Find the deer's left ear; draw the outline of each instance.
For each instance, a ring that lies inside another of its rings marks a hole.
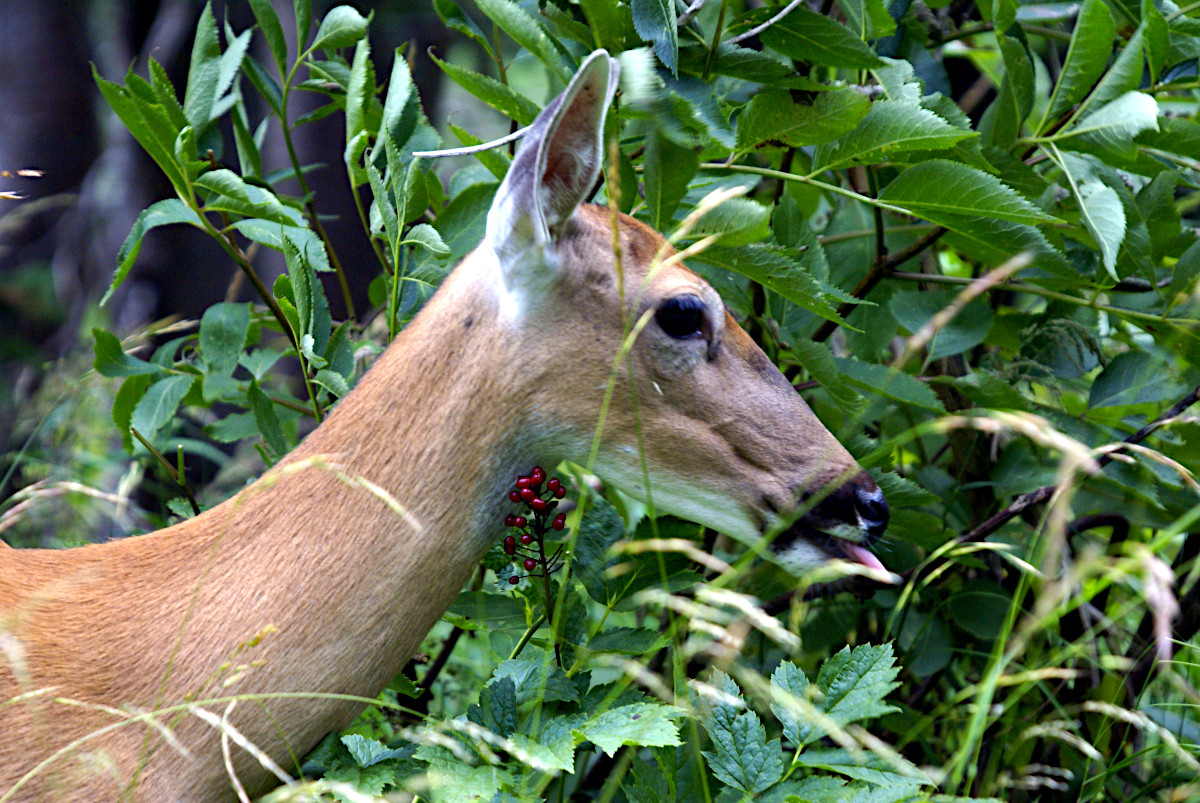
[[[498,258],[506,293],[521,295],[546,284],[553,272],[553,246],[566,221],[591,191],[602,167],[604,154],[603,139],[604,120],[617,86],[618,64],[602,49],[589,54],[563,93],[548,103],[524,136],[509,171],[498,190],[488,214],[485,241]]]

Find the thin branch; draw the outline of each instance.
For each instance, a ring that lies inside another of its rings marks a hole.
[[[911,245],[894,253],[884,255],[882,259],[877,258],[871,269],[852,293],[855,298],[862,299],[884,278],[892,274],[893,269],[930,247],[948,231],[944,227],[936,226]],[[824,321],[811,338],[816,341],[825,341],[839,325],[832,321]],[[857,305],[848,302],[841,305],[836,312],[843,319],[853,312]]]
[[[686,9],[683,14],[678,17],[676,24],[677,28],[681,28],[688,24],[696,14],[702,9],[705,4],[706,0],[694,0]]]
[[[413,151],[412,155],[416,157],[429,158],[439,158],[474,154],[500,147],[523,137],[528,131],[531,126],[526,126],[498,139],[470,146],[430,151]]]
[[[136,428],[131,426],[129,431],[167,471],[169,475],[183,492],[191,507],[194,515],[199,515],[201,510],[186,481],[167,460],[152,444],[148,442]]]
[[[774,16],[763,23],[745,32],[726,41],[727,44],[737,44],[745,40],[756,36],[781,20],[789,14],[801,4],[802,0],[794,0],[782,9]]]

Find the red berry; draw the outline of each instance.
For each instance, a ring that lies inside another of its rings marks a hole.
[[[565,526],[565,513],[559,513],[553,518],[551,525],[552,529],[559,531],[563,530]]]
[[[555,497],[560,499],[564,497],[566,494],[567,489],[561,485],[556,488],[552,490]]]
[[[547,487],[551,492],[555,492],[561,485],[561,481],[556,477],[551,477],[547,483]]]
[[[514,516],[512,527],[523,528],[527,525],[527,521],[525,517],[521,516]]]
[[[519,584],[520,580],[519,576],[514,575],[509,577],[508,581],[511,585],[515,585]]]
[[[515,552],[516,546],[516,538],[510,535],[505,537],[503,541],[503,548],[505,553],[512,556]]]
[[[533,485],[540,485],[545,480],[546,475],[543,469],[539,466],[535,466],[531,472],[530,478]]]
[[[520,496],[518,491],[514,490],[508,493],[508,498],[513,502],[520,502],[521,500]]]
[[[511,514],[507,514],[504,519],[504,525],[507,527],[513,527],[513,520],[515,517]]]
[[[523,488],[530,487],[531,484],[533,484],[531,478],[527,476],[519,476],[516,482],[516,486],[518,490]]]
[[[527,501],[531,509],[537,512],[544,512],[547,507],[547,502],[539,497],[534,497]]]
[[[531,571],[535,569],[537,565],[537,561],[532,558],[526,558],[523,562],[524,567],[527,571]]]
[[[525,533],[520,536],[520,540],[522,544],[527,546],[531,544],[534,540],[532,535],[528,533]]]
[[[520,498],[527,503],[536,498],[536,493],[531,487],[525,487],[520,490]]]

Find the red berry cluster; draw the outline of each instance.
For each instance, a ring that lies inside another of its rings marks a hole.
[[[504,525],[519,530],[519,535],[508,534],[503,541],[503,550],[508,555],[518,558],[528,575],[513,574],[509,579],[509,584],[517,585],[524,576],[547,576],[561,565],[560,557],[562,546],[550,557],[545,554],[544,537],[550,530],[561,531],[565,526],[565,513],[553,513],[559,504],[558,500],[566,496],[566,488],[556,476],[547,479],[545,471],[536,465],[529,474],[518,476],[514,489],[508,493],[509,501],[526,506],[529,516],[513,514],[505,515]]]

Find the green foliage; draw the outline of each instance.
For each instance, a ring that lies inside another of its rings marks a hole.
[[[558,799],[832,801],[954,800],[961,793],[1024,801],[1046,788],[1088,800],[1194,795],[1198,753],[1194,630],[1176,632],[1181,659],[1127,686],[1156,629],[1170,628],[1151,578],[1174,569],[1178,596],[1195,595],[1195,482],[1200,429],[1180,416],[1088,477],[1083,456],[1106,454],[1200,384],[1197,81],[1200,23],[1195,7],[1166,3],[917,4],[840,0],[824,16],[809,7],[710,2],[686,20],[681,4],[656,0],[476,1],[476,10],[437,0],[433,9],[494,71],[429,56],[449,80],[521,127],[540,111],[499,66],[521,67],[556,91],[595,46],[657,60],[654,74],[631,71],[610,122],[621,186],[601,189],[639,220],[671,234],[711,190],[744,190],[677,239],[679,249],[716,237],[689,260],[878,482],[894,509],[882,560],[905,578],[897,587],[859,586],[863,597],[794,595],[779,616],[746,614],[731,587],[770,599],[798,583],[770,563],[718,551],[734,568],[716,576],[678,551],[627,548],[649,538],[703,545],[694,525],[653,517],[627,498],[588,496],[564,543],[572,561],[550,592],[505,584],[505,560],[487,560],[478,586],[462,594],[426,646],[438,652],[451,625],[466,631],[417,712],[403,710],[396,691],[417,691],[406,677],[351,732],[326,739],[305,765],[332,796],[408,790],[432,801]],[[295,53],[270,2],[251,0],[256,29],[221,33],[209,8],[201,15],[183,100],[156,62],[116,83],[95,76],[102,97],[171,183],[175,194],[139,215],[118,256],[110,294],[126,280],[146,233],[161,225],[192,225],[216,239],[256,293],[255,304],[218,304],[150,357],[97,328],[94,369],[123,380],[111,413],[129,449],[172,454],[197,420],[214,442],[251,442],[270,463],[296,445],[299,415],[319,419],[361,376],[363,354],[400,332],[450,266],[478,243],[507,154],[484,151],[451,177],[414,153],[440,146],[399,50],[384,82],[367,38],[371,18],[339,5],[313,27],[309,3],[297,0]],[[326,297],[343,272],[290,141],[296,128],[335,111],[345,113],[344,168],[377,259],[372,315]],[[280,130],[294,161],[266,175],[260,145],[267,128]],[[251,258],[255,244],[282,253],[287,272],[267,288]],[[1112,513],[1130,527],[1115,543],[1071,518]],[[300,120],[288,113],[296,90],[316,93],[323,105]],[[1014,275],[984,277],[1021,253],[1030,263]],[[1049,507],[1021,495],[1060,484]],[[254,90],[270,111],[260,120],[242,93]],[[449,129],[465,144],[487,137],[456,126]]]

